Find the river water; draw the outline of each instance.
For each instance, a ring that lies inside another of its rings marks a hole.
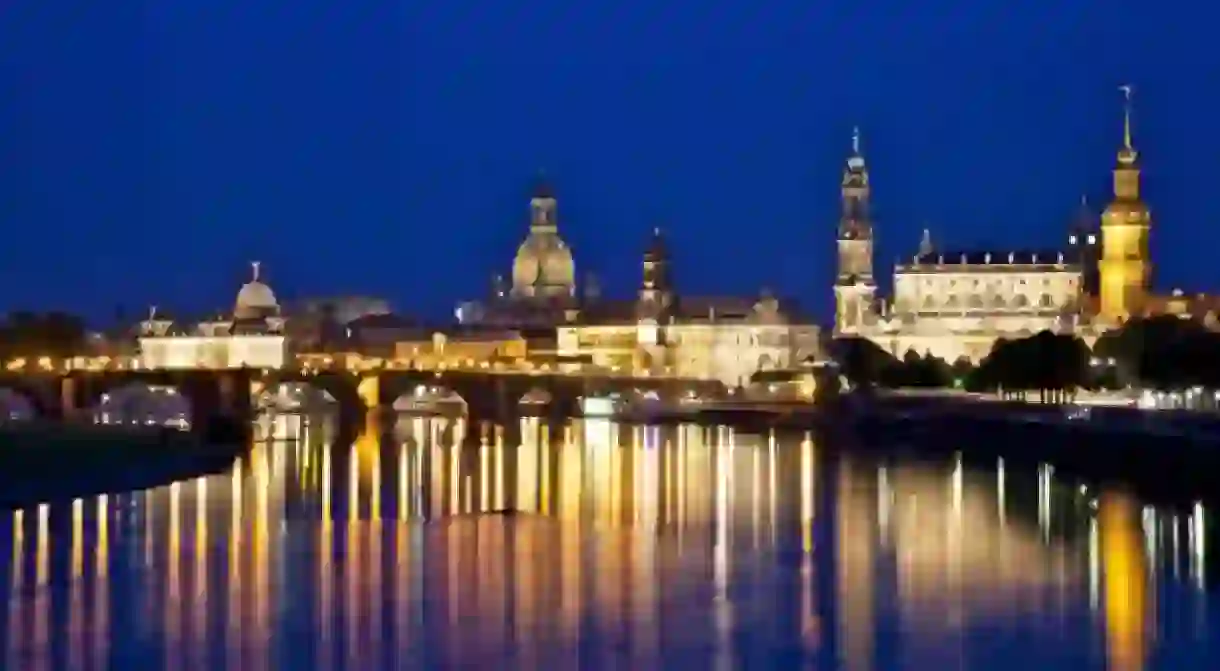
[[[259,441],[233,472],[129,494],[115,494],[0,513],[0,586],[9,607],[0,614],[0,668],[11,669],[650,669],[1206,669],[1220,661],[1220,617],[1210,545],[1220,541],[1205,509],[1153,509],[1121,491],[1094,491],[1057,478],[1049,468],[1029,472],[869,456],[818,445],[811,436],[748,435],[722,427],[641,428],[592,419],[553,430],[530,419],[512,427],[468,426],[461,420],[402,418],[391,427],[372,422],[352,445],[333,445],[329,419],[283,415],[264,421]]]

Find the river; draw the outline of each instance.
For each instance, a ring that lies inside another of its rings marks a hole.
[[[1120,491],[1095,491],[1058,479],[1048,467],[1029,472],[870,456],[820,445],[810,436],[748,435],[723,427],[640,428],[591,419],[554,430],[529,419],[514,427],[468,426],[460,420],[403,417],[390,427],[371,421],[353,445],[333,445],[330,419],[282,414],[263,421],[258,441],[232,472],[129,494],[115,494],[0,513],[0,584],[9,607],[0,614],[2,669],[374,669],[447,668],[594,669],[702,668],[916,669],[1205,669],[1220,659],[1215,562],[1207,553],[1219,539],[1206,509],[1154,509]]]

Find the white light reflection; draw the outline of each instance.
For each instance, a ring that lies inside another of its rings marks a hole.
[[[959,452],[955,454],[954,468],[952,476],[952,507],[955,519],[960,522],[962,511],[963,483],[963,471],[962,454]]]
[[[1197,589],[1201,592],[1205,591],[1205,528],[1204,507],[1200,502],[1196,502],[1194,508],[1191,520],[1195,542],[1192,553],[1192,573]]]
[[[1039,503],[1038,507],[1039,527],[1042,532],[1044,542],[1049,542],[1051,518],[1051,491],[1054,467],[1045,463],[1039,467]]]
[[[730,430],[727,441],[718,441],[716,467],[716,514],[713,565],[713,578],[715,589],[715,600],[713,618],[716,629],[716,651],[714,655],[714,668],[727,670],[733,667],[732,643],[733,619],[732,605],[728,597],[728,545],[730,541],[728,520],[732,481],[732,466],[735,449],[735,436]]]
[[[1095,612],[1099,608],[1100,604],[1101,557],[1100,552],[1098,524],[1096,517],[1090,517],[1088,531],[1088,580],[1090,609]]]
[[[999,520],[1001,527],[1005,526],[1006,522],[1006,473],[1004,460],[1000,458],[997,464],[997,504]]]
[[[893,496],[890,486],[888,469],[881,465],[878,469],[878,531],[882,547],[888,547],[891,533],[890,520],[891,508],[893,501]]]

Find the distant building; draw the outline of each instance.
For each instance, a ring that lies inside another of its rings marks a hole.
[[[260,264],[254,262],[252,279],[239,289],[231,314],[195,322],[175,320],[165,312],[151,309],[148,318],[138,324],[138,342],[141,364],[147,368],[280,368],[289,360],[288,338],[285,334],[285,321],[274,293],[260,278]]]
[[[794,367],[806,359],[820,356],[819,327],[799,322],[792,307],[764,292],[757,298],[700,298],[679,296],[672,281],[670,255],[661,231],[657,229],[644,256],[641,286],[635,301],[600,301],[586,305],[573,321],[557,327],[557,356],[588,361],[596,365],[625,372],[719,380],[730,386],[745,385],[755,372]]]

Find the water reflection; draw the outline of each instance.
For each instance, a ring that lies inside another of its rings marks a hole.
[[[326,419],[282,416],[265,420],[257,446],[232,472],[153,490],[15,510],[0,520],[6,610],[3,615],[4,668],[226,668],[230,669],[503,668],[730,668],[795,664],[854,669],[929,668],[1202,668],[1218,637],[1205,588],[1208,527],[1202,510],[1156,511],[1119,492],[1091,492],[1056,480],[1052,470],[970,469],[956,459],[944,464],[885,463],[819,447],[812,437],[747,436],[722,427],[630,428],[597,419],[554,429],[533,419],[512,427],[468,426],[461,420],[414,417],[383,428],[373,419],[351,447],[331,447]]]

